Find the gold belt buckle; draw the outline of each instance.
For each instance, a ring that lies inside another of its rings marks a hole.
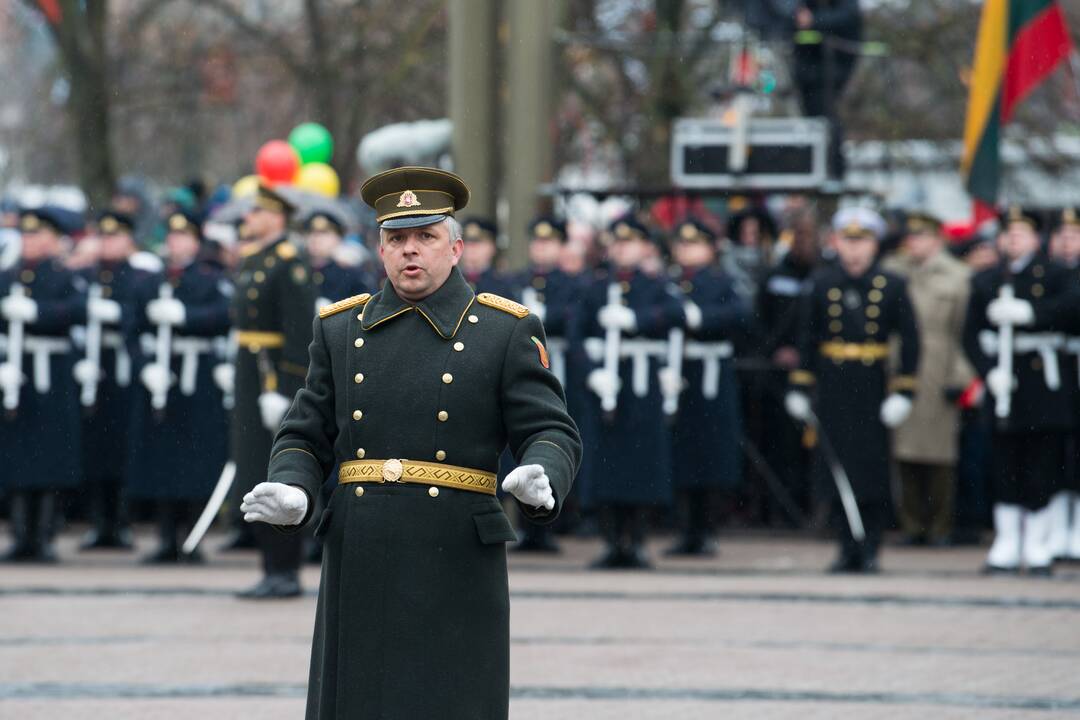
[[[398,459],[388,459],[383,463],[381,475],[384,482],[395,483],[399,481],[403,473],[403,463]]]

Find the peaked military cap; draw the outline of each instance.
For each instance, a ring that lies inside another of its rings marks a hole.
[[[905,218],[904,231],[904,235],[912,235],[925,233],[936,234],[940,232],[942,227],[942,223],[940,219],[928,212],[924,211],[913,211],[907,213]]]
[[[296,205],[284,195],[261,181],[253,199],[253,207],[263,209],[272,212],[280,213],[289,216],[296,210]]]
[[[98,215],[97,220],[97,225],[99,233],[106,235],[124,233],[130,234],[134,232],[134,220],[130,215],[120,212],[112,210],[106,210]]]
[[[1055,215],[1054,232],[1068,226],[1080,227],[1080,208],[1074,207],[1067,207]]]
[[[467,205],[470,195],[469,189],[460,177],[452,173],[434,168],[407,166],[384,171],[368,179],[361,188],[361,195],[364,201],[376,211],[376,219],[382,229],[422,227],[442,221]]]
[[[652,235],[646,226],[642,223],[632,214],[630,214],[616,220],[610,224],[608,230],[612,235],[614,240],[641,239],[647,242],[653,242]]]
[[[1007,229],[1010,224],[1018,222],[1029,225],[1036,233],[1042,229],[1042,221],[1038,214],[1034,210],[1017,205],[1011,205],[1000,216],[1000,224],[1003,229]]]
[[[326,209],[321,209],[308,214],[305,218],[302,224],[303,231],[307,233],[313,232],[328,231],[334,232],[341,236],[345,236],[348,223],[346,218],[337,211]]]
[[[689,219],[678,225],[676,229],[674,240],[678,242],[702,242],[713,243],[716,239],[715,233],[707,226],[703,223],[696,219]]]
[[[200,240],[202,239],[201,223],[199,218],[189,210],[183,209],[176,209],[167,216],[166,221],[166,227],[169,232],[186,232],[190,233]]]
[[[484,240],[492,242],[496,242],[497,231],[497,227],[494,222],[485,218],[471,217],[466,219],[462,223],[464,240],[469,241]]]
[[[869,236],[880,240],[885,233],[885,223],[880,214],[869,208],[857,206],[840,209],[833,217],[832,226],[834,231],[846,237],[864,237]]]
[[[19,231],[24,232],[34,232],[44,228],[48,229],[58,234],[66,234],[72,230],[64,220],[63,216],[53,208],[46,206],[38,208],[22,210],[19,215]]]
[[[549,238],[553,237],[563,242],[567,240],[565,223],[549,216],[539,216],[532,221],[529,226],[530,238]]]

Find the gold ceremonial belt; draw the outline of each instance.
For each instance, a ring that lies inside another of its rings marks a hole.
[[[820,352],[824,357],[838,361],[860,361],[869,363],[887,358],[889,354],[889,345],[885,343],[857,343],[825,342],[820,345]]]
[[[492,495],[496,494],[496,474],[488,472],[438,463],[393,459],[385,460],[355,460],[342,463],[339,470],[339,484],[358,483],[411,483],[432,485],[453,488]]]
[[[239,346],[256,353],[265,348],[281,348],[284,344],[284,334],[277,332],[259,331],[241,330],[237,332],[237,341]]]

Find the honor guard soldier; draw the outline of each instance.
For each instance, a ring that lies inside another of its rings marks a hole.
[[[590,476],[592,486],[589,500],[596,505],[608,550],[593,566],[599,568],[638,568],[650,565],[641,551],[649,509],[670,505],[672,495],[667,448],[667,436],[657,375],[670,329],[684,326],[682,303],[668,291],[666,278],[650,276],[640,270],[640,263],[648,254],[652,239],[647,228],[631,216],[612,223],[609,231],[613,237],[608,250],[609,268],[597,270],[582,303],[582,330],[592,366],[586,383],[595,396],[590,409],[597,422],[596,454]]]
[[[784,402],[793,418],[811,423],[817,431],[820,465],[826,465],[837,489],[832,501],[834,522],[840,529],[840,552],[832,572],[876,572],[881,535],[888,522],[887,506],[890,500],[889,429],[901,425],[911,412],[919,354],[919,340],[915,315],[903,279],[878,267],[876,257],[884,223],[875,211],[859,207],[840,210],[833,218],[833,244],[839,261],[814,272],[804,294],[801,309],[800,367],[790,374],[791,389]],[[899,365],[890,381],[889,374],[890,338],[900,339]],[[812,410],[811,394],[817,397]]]
[[[994,412],[992,451],[995,539],[988,555],[986,569],[991,572],[1017,572],[1023,564],[1032,575],[1049,575],[1053,559],[1046,539],[1049,529],[1049,501],[1063,482],[1066,445],[1072,425],[1072,398],[1062,378],[1064,359],[1064,331],[1069,328],[1066,313],[1076,296],[1072,291],[1076,280],[1064,267],[1050,261],[1041,248],[1040,222],[1036,214],[1013,206],[1003,215],[999,244],[1004,257],[1000,265],[975,274],[964,329],[964,349],[973,366],[985,380]]]
[[[245,519],[294,526],[307,521],[325,476],[339,462],[339,483],[317,526],[325,545],[307,704],[307,720],[368,717],[506,720],[509,711],[509,612],[505,544],[516,536],[494,493],[500,452],[508,445],[519,466],[501,483],[526,516],[541,522],[553,521],[568,493],[580,456],[580,442],[545,352],[543,325],[524,306],[500,296],[473,293],[456,267],[463,249],[460,227],[451,216],[467,203],[468,189],[456,175],[434,169],[409,167],[386,171],[365,182],[361,197],[375,208],[387,281],[379,293],[348,298],[322,310],[314,322],[309,373],[275,440],[268,479],[244,499]]]
[[[137,376],[141,382],[135,393],[128,473],[128,496],[157,504],[159,547],[143,561],[152,565],[201,560],[197,554],[183,556],[177,533],[192,526],[203,503],[207,500],[228,457],[228,430],[221,388],[213,380],[213,369],[222,358],[229,327],[229,310],[232,288],[219,264],[199,260],[203,238],[198,218],[186,211],[177,211],[166,217],[166,272],[148,278],[140,288],[142,312],[135,325],[143,350]]]
[[[85,282],[61,263],[61,237],[71,230],[55,210],[47,207],[20,213],[21,254],[17,265],[0,273],[0,329],[2,333],[4,362],[0,366],[0,391],[4,404],[0,416],[0,492],[9,498],[13,544],[4,557],[6,561],[54,562],[56,558],[52,545],[56,522],[57,492],[77,487],[81,480],[79,403],[78,390],[73,374],[74,357],[69,337],[72,327],[85,319]]]
[[[290,201],[266,185],[261,184],[244,222],[251,240],[241,248],[241,259],[231,311],[238,344],[235,377],[235,404],[231,420],[231,446],[236,468],[233,497],[237,500],[265,479],[273,437],[296,392],[302,388],[307,371],[308,354],[315,297],[308,266],[285,232],[294,207]],[[299,570],[303,545],[299,534],[283,534],[263,524],[253,526],[262,555],[264,578],[239,597],[257,600],[300,596]]]
[[[496,241],[497,228],[493,221],[481,218],[469,218],[462,222],[465,246],[461,262],[461,271],[469,285],[478,293],[491,293],[506,297],[512,297],[514,289],[511,279],[496,269],[494,264],[498,253]]]
[[[671,242],[674,277],[683,305],[686,323],[681,373],[675,374],[672,367],[661,370],[662,382],[676,384],[668,393],[678,394],[677,405],[670,407],[675,413],[671,437],[671,478],[681,506],[680,521],[682,538],[668,551],[668,555],[712,555],[715,551],[711,537],[714,524],[712,513],[718,491],[733,491],[741,483],[741,422],[739,390],[733,367],[734,342],[747,335],[751,321],[749,307],[735,290],[733,281],[716,264],[716,237],[700,222],[690,221],[679,226]]]
[[[337,210],[320,210],[310,214],[304,219],[302,226],[305,237],[305,245],[316,295],[316,309],[353,295],[376,290],[374,279],[362,268],[345,264],[339,258],[347,225],[346,218]]]
[[[81,550],[133,547],[124,494],[126,467],[130,449],[129,434],[138,346],[134,339],[133,329],[142,311],[139,287],[154,273],[142,256],[136,257],[138,249],[134,236],[134,219],[124,213],[108,210],[97,217],[100,252],[98,264],[83,272],[90,288],[87,306],[86,355],[75,368],[79,384],[96,383],[96,392],[91,404],[84,404],[82,443],[85,480],[90,497],[93,527],[81,545]]]

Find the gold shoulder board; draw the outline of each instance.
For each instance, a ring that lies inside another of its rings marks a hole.
[[[320,308],[319,313],[320,318],[325,318],[338,313],[366,303],[370,300],[371,296],[368,292],[362,294],[350,297]]]
[[[276,248],[276,254],[283,260],[290,260],[296,257],[298,253],[297,248],[289,242],[287,241],[279,244]]]
[[[518,318],[522,318],[528,315],[530,311],[527,307],[514,301],[508,299],[491,293],[480,293],[477,297],[477,301],[483,304],[513,315]]]

